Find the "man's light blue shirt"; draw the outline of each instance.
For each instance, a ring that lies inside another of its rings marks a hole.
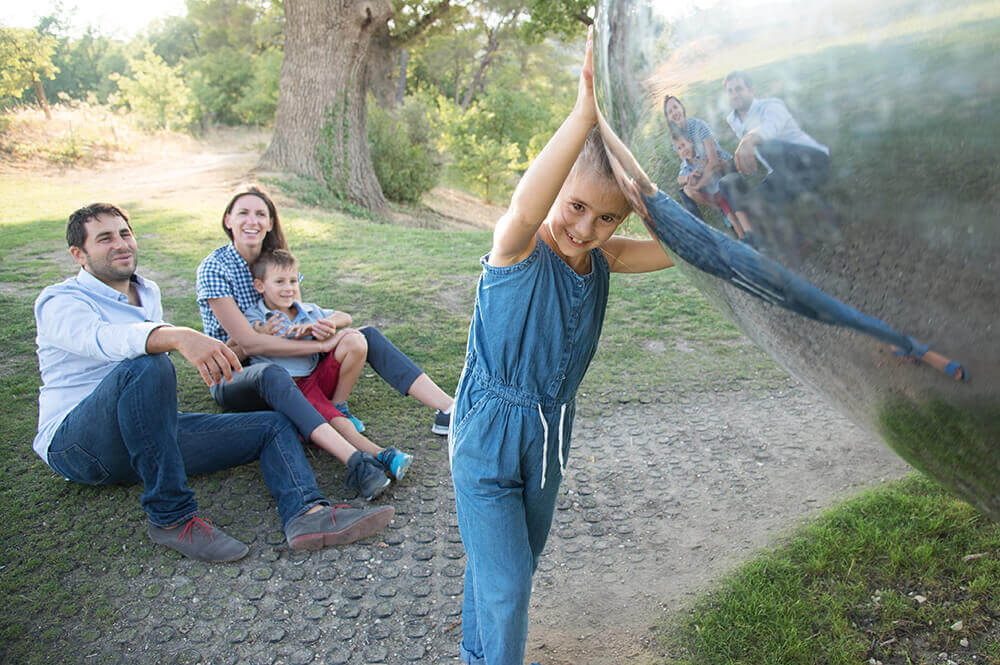
[[[145,355],[147,338],[153,330],[164,325],[160,291],[156,284],[137,275],[132,277],[140,302],[139,306],[129,305],[128,296],[105,284],[82,268],[76,276],[45,288],[36,300],[34,306],[37,352],[43,385],[40,389],[38,432],[33,443],[33,450],[47,462],[47,452],[54,434],[66,416],[97,387],[119,362]]]
[[[813,139],[810,135],[803,131],[789,111],[784,102],[776,98],[754,99],[742,119],[735,109],[728,114],[727,121],[736,136],[741,139],[750,131],[755,131],[764,140],[778,140],[820,150],[829,156],[829,148]],[[757,153],[758,159],[770,169],[765,160]]]
[[[325,309],[313,303],[301,303],[297,301],[293,303],[297,313],[294,319],[290,319],[284,312],[270,309],[266,306],[262,297],[253,307],[245,311],[246,318],[252,325],[257,322],[265,322],[276,314],[280,316],[279,330],[286,329],[290,326],[314,322],[332,315],[333,310]],[[250,357],[251,363],[270,362],[285,368],[292,377],[302,377],[309,376],[316,367],[319,359],[318,353],[299,356],[277,356],[255,355]],[[312,339],[311,335],[301,339]]]

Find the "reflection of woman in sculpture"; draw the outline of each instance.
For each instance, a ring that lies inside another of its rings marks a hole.
[[[722,149],[710,127],[703,121],[697,118],[687,117],[685,108],[678,98],[672,95],[666,95],[663,106],[664,114],[667,119],[672,141],[676,144],[679,139],[685,139],[692,144],[697,159],[705,163],[697,176],[692,180],[690,171],[686,171],[683,166],[678,176],[678,183],[681,187],[678,195],[684,207],[696,217],[703,219],[697,204],[719,207],[714,198],[704,191],[706,184],[716,182],[723,176],[735,170],[732,155]],[[726,214],[727,221],[732,225],[738,237],[742,238],[749,230],[749,226],[744,227],[733,216]]]
[[[962,365],[930,349],[913,338],[900,333],[878,319],[851,308],[747,245],[730,238],[696,218],[661,191],[644,172],[629,150],[608,125],[602,114],[598,113],[599,125],[611,156],[611,162],[622,190],[654,236],[692,266],[727,281],[750,295],[818,321],[855,329],[893,346],[896,354],[916,362],[921,360],[957,380],[968,380],[968,375]]]

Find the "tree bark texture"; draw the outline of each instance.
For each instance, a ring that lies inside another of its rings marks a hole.
[[[280,168],[297,174],[324,179],[316,151],[324,122],[332,111],[335,130],[332,135],[333,182],[326,183],[340,194],[373,211],[384,210],[386,203],[372,166],[366,130],[367,114],[366,96],[371,87],[373,75],[380,71],[387,54],[383,52],[388,21],[393,11],[389,0],[284,0],[286,18],[284,54],[273,137],[261,160],[263,166]]]

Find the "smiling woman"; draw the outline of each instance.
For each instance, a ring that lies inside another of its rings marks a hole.
[[[364,424],[349,412],[344,394],[333,391],[339,401],[312,405],[298,388],[295,379],[311,378],[316,367],[302,376],[289,374],[287,359],[324,354],[324,362],[335,366],[329,371],[336,387],[345,354],[356,345],[361,351],[361,364],[367,359],[372,368],[401,394],[412,396],[425,405],[438,410],[432,432],[446,435],[452,400],[422,370],[375,328],[368,325],[356,331],[345,327],[350,324],[334,318],[318,317],[290,338],[284,330],[264,324],[252,325],[247,316],[259,313],[261,294],[255,286],[253,269],[266,258],[273,262],[283,252],[293,264],[275,205],[266,192],[255,185],[245,185],[232,197],[222,216],[222,227],[231,242],[213,251],[202,262],[197,271],[197,296],[205,334],[225,342],[250,362],[236,380],[212,386],[212,396],[224,409],[240,411],[272,409],[285,413],[295,424],[303,436],[347,464],[354,478],[357,452],[367,467],[376,464],[375,455],[388,468],[392,456],[362,435]],[[367,490],[360,481],[362,494],[371,499],[385,484],[375,488],[375,477]],[[304,306],[297,294],[294,309],[301,310]],[[348,382],[343,374],[338,380]]]

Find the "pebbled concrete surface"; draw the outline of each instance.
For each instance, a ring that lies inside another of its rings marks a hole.
[[[903,474],[908,467],[887,448],[801,388],[763,393],[748,391],[688,393],[655,392],[636,399],[584,395],[579,402],[574,444],[549,543],[536,578],[527,658],[547,664],[649,663],[657,658],[650,627],[687,598],[803,517],[866,485]],[[305,665],[457,663],[464,554],[458,533],[444,439],[428,435],[418,438],[417,458],[406,480],[377,500],[396,507],[396,518],[380,536],[346,547],[299,553],[287,550],[271,500],[255,472],[216,475],[195,485],[204,514],[220,520],[220,526],[251,545],[251,553],[240,563],[215,566],[189,561],[164,548],[143,564],[115,565],[112,557],[102,577],[90,581],[110,589],[116,602],[110,631],[64,619],[64,636],[56,647],[72,663]],[[336,465],[317,458],[315,466],[322,486],[335,498],[342,476]],[[108,537],[124,542],[144,537],[139,519],[113,526]]]

